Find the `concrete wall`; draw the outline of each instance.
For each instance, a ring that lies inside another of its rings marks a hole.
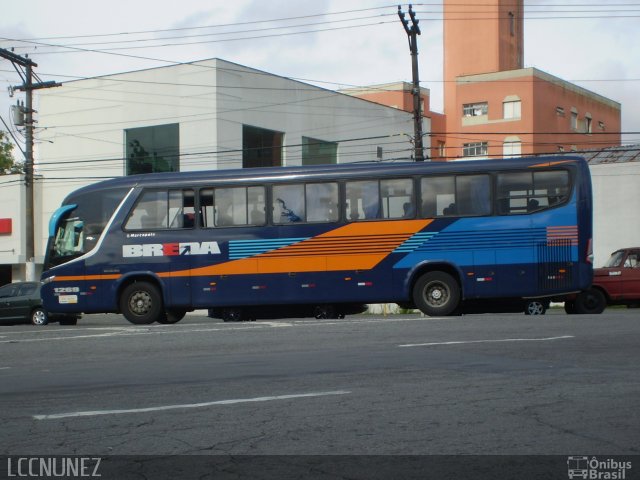
[[[594,210],[594,266],[598,267],[602,266],[612,252],[620,248],[640,246],[640,189],[638,185],[640,181],[640,162],[596,164],[590,166],[593,188]]]

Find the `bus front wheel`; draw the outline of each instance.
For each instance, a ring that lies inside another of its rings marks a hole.
[[[125,287],[120,298],[120,310],[127,320],[132,323],[141,325],[153,323],[164,318],[163,305],[161,293],[156,286],[148,282],[141,281],[133,283]]]
[[[460,300],[460,288],[457,282],[450,274],[438,271],[426,273],[419,278],[415,284],[413,290],[413,299],[416,306],[425,314],[429,316],[446,316],[451,314],[458,308]]]

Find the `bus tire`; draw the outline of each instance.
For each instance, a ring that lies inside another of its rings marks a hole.
[[[602,291],[596,288],[591,288],[578,294],[575,301],[575,311],[579,314],[601,314],[606,307],[606,299]]]
[[[186,314],[186,310],[182,309],[170,309],[166,311],[166,314],[161,318],[157,321],[162,324],[174,324],[180,322],[184,318]]]
[[[567,314],[576,314],[575,303],[574,301],[565,301],[564,304],[564,309]]]
[[[422,275],[416,282],[413,288],[413,299],[415,304],[425,315],[432,316],[446,316],[451,314],[459,307],[460,299],[460,288],[456,280],[448,273],[437,271],[433,271]]]
[[[244,316],[242,310],[238,308],[224,308],[221,315],[224,322],[241,322]]]
[[[317,305],[314,309],[314,317],[317,319],[333,319],[338,318],[337,313],[333,305]]]
[[[163,303],[161,294],[157,287],[151,283],[142,281],[129,284],[123,291],[120,298],[120,309],[122,313],[128,321],[134,324],[141,325],[150,324],[164,319]]]

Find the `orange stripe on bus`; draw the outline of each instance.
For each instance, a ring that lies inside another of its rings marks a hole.
[[[54,279],[55,282],[62,281],[83,281],[106,280],[115,280],[121,277],[121,274],[99,274],[95,275],[89,275],[67,276],[56,276]]]
[[[528,168],[540,168],[554,166],[569,163],[574,163],[574,161],[572,160],[563,160],[561,161],[557,161],[540,163],[540,164],[532,165]]]

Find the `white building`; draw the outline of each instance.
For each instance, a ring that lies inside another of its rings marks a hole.
[[[107,178],[151,171],[190,171],[278,165],[302,165],[409,158],[412,150],[413,121],[410,113],[218,59],[202,61],[68,82],[57,88],[36,91],[37,121],[35,166],[44,202],[36,202],[36,263],[42,264],[46,242],[48,220],[65,196],[76,188]],[[0,233],[0,269],[11,264],[12,277],[1,282],[20,279],[24,271],[18,245],[25,244],[21,235],[24,215],[11,212],[12,230],[9,242]],[[14,200],[25,193],[16,186],[15,191],[3,189],[2,194]],[[428,118],[423,130],[429,132]]]

